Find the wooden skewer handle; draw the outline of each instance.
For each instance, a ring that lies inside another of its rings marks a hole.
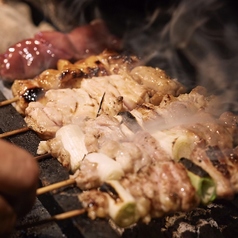
[[[27,127],[23,127],[23,128],[18,129],[7,132],[2,133],[0,134],[0,138],[4,138],[7,137],[21,133],[25,132],[31,129]]]
[[[78,210],[74,210],[63,213],[50,217],[49,218],[34,222],[22,225],[17,226],[16,229],[16,230],[20,230],[29,228],[41,225],[55,221],[63,220],[75,217],[85,213],[86,211],[86,209],[76,209]]]
[[[63,220],[77,216],[82,214],[86,212],[86,209],[76,209],[78,210],[74,210],[59,214],[51,217],[51,219],[55,220],[53,221]]]
[[[69,179],[64,181],[63,181],[47,186],[37,189],[36,194],[37,196],[43,194],[47,192],[49,192],[62,187],[74,184],[76,183],[75,179]]]
[[[34,157],[36,161],[37,159],[37,161],[47,158],[48,158],[52,155],[50,153],[46,153],[46,154],[39,155]]]
[[[17,97],[15,97],[11,99],[10,99],[0,102],[0,107],[3,106],[13,103],[19,100],[19,99],[18,95]]]

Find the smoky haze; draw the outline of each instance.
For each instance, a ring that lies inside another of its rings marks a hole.
[[[45,16],[61,31],[68,31],[74,27],[97,18],[102,18],[106,21],[111,32],[123,38],[125,49],[140,56],[144,64],[163,69],[172,77],[177,79],[184,84],[190,89],[197,85],[205,86],[210,92],[221,96],[225,109],[238,111],[238,107],[237,103],[238,99],[237,93],[238,83],[237,79],[238,75],[238,31],[237,2],[229,0],[144,0],[140,1],[134,0],[74,0],[70,1],[64,0],[41,0],[40,1],[26,0],[33,4],[39,9],[44,12]]]
[[[237,104],[238,98],[237,94],[238,90],[238,33],[237,20],[230,5],[216,0],[200,0],[196,1],[184,0],[179,2],[176,6],[168,8],[165,12],[158,10],[157,15],[151,24],[147,25],[143,28],[128,32],[124,35],[124,39],[129,48],[138,53],[141,57],[145,64],[150,65],[164,69],[170,76],[177,79],[186,85],[191,88],[197,85],[205,86],[210,92],[220,96],[225,109],[238,111],[238,106]]]

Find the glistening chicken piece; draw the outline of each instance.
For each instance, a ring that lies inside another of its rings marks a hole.
[[[136,106],[146,102],[150,102],[151,92],[142,84],[137,83],[128,73],[125,72],[121,75],[111,75],[103,77],[94,77],[90,79],[81,79],[80,89],[65,89],[51,90],[47,91],[44,97],[37,102],[31,102],[26,109],[26,115],[25,120],[30,127],[46,138],[53,137],[57,129],[66,124],[74,123],[78,123],[87,117],[91,118],[95,118],[98,113],[105,113],[112,116],[117,114],[122,111],[131,110],[136,107]],[[173,85],[173,80],[171,80],[171,84]],[[181,87],[179,83],[177,87]],[[78,103],[77,100],[81,100]]]
[[[171,94],[165,94],[159,104],[160,105],[155,105],[151,103],[145,103],[138,105],[135,109],[131,110],[131,114],[135,117],[142,128],[149,130],[153,130],[154,124],[158,129],[163,130],[177,125],[193,123],[197,120],[194,116],[200,111],[208,112],[212,117],[219,109],[219,105],[216,97],[207,95],[205,88],[198,86],[188,93],[182,93],[176,97]]]
[[[79,27],[67,34],[54,31],[44,32],[40,32],[34,36],[34,38],[27,39],[17,43],[11,47],[4,53],[0,55],[0,75],[2,79],[11,83],[16,79],[21,79],[32,78],[34,77],[46,69],[52,68],[56,68],[57,61],[60,59],[77,60],[81,59],[93,54],[97,54],[106,49],[120,50],[120,44],[118,39],[109,33],[103,21],[99,20],[95,20],[91,24]]]
[[[36,101],[45,94],[44,93],[50,89],[69,88],[80,88],[82,79],[90,78],[94,77],[105,76],[115,74],[121,74],[124,72],[128,72],[139,63],[137,58],[134,56],[130,56],[116,53],[111,51],[105,50],[101,54],[97,55],[93,55],[84,59],[72,63],[67,60],[60,59],[57,64],[57,69],[48,69],[43,71],[43,72],[32,79],[24,79],[15,80],[11,88],[13,96],[20,98],[16,103],[16,108],[19,113],[23,114],[25,113],[25,109],[31,101]]]
[[[80,125],[83,124],[85,119],[90,118],[94,118],[96,117],[100,107],[100,101],[97,101],[93,98],[84,90],[79,88],[80,89],[69,89],[49,90],[46,94],[46,96],[43,103],[39,102],[31,102],[26,110],[27,114],[25,118],[28,126],[31,127],[42,136],[45,138],[51,138],[55,135],[56,131],[64,125],[75,123]],[[104,95],[104,100],[113,104],[111,108],[109,104],[106,110],[116,113],[120,111],[122,107],[122,102],[121,97],[119,98],[114,97],[109,93]],[[103,91],[101,97],[103,99]]]
[[[30,128],[31,127],[36,131],[46,137],[53,137],[55,133],[61,126],[72,123],[80,124],[85,118],[96,118],[97,115],[101,113],[105,113],[109,115],[116,115],[125,108],[130,107],[135,107],[136,103],[141,103],[148,100],[148,95],[142,85],[137,84],[132,80],[130,78],[127,80],[128,84],[132,83],[135,89],[132,93],[124,90],[123,84],[125,80],[121,75],[112,75],[111,76],[99,77],[81,80],[81,88],[75,89],[66,89],[50,90],[46,92],[45,96],[38,102],[31,102],[27,108],[25,120]],[[111,82],[116,82],[116,87],[109,82]],[[128,103],[125,105],[124,101]]]

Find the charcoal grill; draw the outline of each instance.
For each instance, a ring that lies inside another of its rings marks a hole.
[[[201,207],[186,213],[178,212],[159,219],[154,219],[148,224],[138,223],[137,225],[124,230],[117,229],[110,224],[110,221],[103,219],[90,220],[85,214],[74,218],[57,222],[29,228],[25,230],[18,230],[13,232],[12,238],[23,237],[53,237],[106,238],[137,238],[180,237],[193,238],[214,237],[219,238],[221,237],[230,238],[238,237],[238,198],[231,201],[217,201],[206,207]],[[77,187],[71,186],[56,191],[38,196],[34,206],[29,213],[18,221],[18,225],[38,221],[56,214],[80,208],[82,207],[76,196],[80,191]],[[55,159],[51,157],[39,161],[40,172],[39,182],[39,186],[47,185],[67,179],[70,173]],[[0,132],[6,132],[26,126],[22,117],[11,104],[0,108]],[[40,139],[34,131],[28,131],[8,138],[7,140],[25,149],[35,156],[38,144]],[[0,99],[1,101],[6,99],[0,90]]]

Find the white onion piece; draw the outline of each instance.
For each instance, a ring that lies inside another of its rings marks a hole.
[[[70,124],[62,127],[56,132],[56,137],[60,139],[64,148],[70,155],[70,168],[72,172],[75,172],[79,167],[82,160],[88,152],[86,148],[84,140],[85,136],[83,132],[79,126]]]
[[[126,172],[131,170],[133,165],[132,166],[132,161],[130,153],[126,151],[122,151],[120,149],[117,153],[115,158],[118,163],[120,164],[124,171],[126,171]]]
[[[48,145],[47,141],[40,141],[40,142],[37,149],[37,154],[41,155],[42,154],[48,153],[50,150],[50,149]]]
[[[160,145],[168,155],[172,158],[173,154],[172,153],[173,142],[174,143],[178,137],[178,134],[174,133],[166,133],[162,131],[157,130],[150,134],[159,142]]]
[[[195,146],[199,141],[199,138],[193,132],[185,130],[178,128],[179,129],[174,129],[162,131],[155,131],[152,135],[159,143],[161,147],[165,150],[170,157],[177,161],[181,158],[183,157],[188,158],[190,158],[191,153]]]
[[[189,159],[193,150],[200,141],[200,139],[197,135],[192,132],[189,131],[183,135],[179,136],[173,145],[173,158],[177,161],[182,158],[186,158]]]
[[[86,155],[85,159],[92,163],[97,163],[97,171],[101,181],[112,180],[117,180],[121,178],[124,174],[124,172],[120,164],[116,161],[112,159],[106,155],[102,153],[91,153]]]

